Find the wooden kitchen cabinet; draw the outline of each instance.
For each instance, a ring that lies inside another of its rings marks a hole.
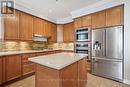
[[[91,15],[86,15],[88,16],[83,16],[82,19],[82,26],[84,27],[91,26]]]
[[[18,40],[19,38],[19,12],[17,11],[15,11],[15,13],[14,17],[4,17],[4,39],[7,40]]]
[[[87,71],[87,62],[85,58],[83,59],[82,60],[78,62],[78,87],[85,87],[87,82],[86,83],[87,79],[87,73],[86,75]]]
[[[80,17],[75,19],[74,20],[74,28],[76,29],[77,28],[81,28],[82,26],[82,18]]]
[[[119,6],[117,7],[111,8],[107,10],[106,11],[106,26],[110,26],[123,25],[123,6]]]
[[[35,64],[29,61],[28,59],[31,57],[34,57],[38,55],[34,54],[23,54],[22,57],[22,75],[24,75],[31,74],[31,73],[35,72]]]
[[[20,16],[20,40],[32,40],[33,34],[33,16],[29,15],[30,14],[22,13],[21,11]]]
[[[20,55],[15,55],[13,56],[6,56],[5,59],[5,74],[6,72],[5,77],[7,82],[8,81],[18,78],[22,76],[22,73],[21,64],[22,66],[21,62],[22,64],[21,57]]]
[[[74,23],[73,22],[71,23],[65,24],[63,27],[63,36],[64,38],[63,37],[64,42],[74,42],[74,34],[75,30],[74,27]]]
[[[106,26],[106,11],[102,11],[100,12],[99,12],[92,14],[92,27],[93,29],[97,28],[101,28]]]
[[[49,39],[49,42],[57,42],[57,25],[52,23],[51,24],[51,35]]]
[[[34,34],[44,35],[44,31],[43,20],[39,18],[35,17],[34,18],[33,22],[34,21],[33,27],[34,25]]]
[[[2,73],[3,69],[2,71],[3,68],[2,65],[3,67],[2,62],[2,58],[0,56],[0,86],[2,84],[2,80],[3,74],[2,76],[3,72]]]

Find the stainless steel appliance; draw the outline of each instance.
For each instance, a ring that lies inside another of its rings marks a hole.
[[[90,41],[90,35],[91,31],[90,33],[90,28],[78,28],[80,29],[76,29],[76,39],[77,43],[79,41]]]
[[[90,42],[77,42],[76,44],[76,48],[75,46],[76,50],[75,48],[76,53],[88,54],[89,58],[90,58],[91,53],[90,55],[91,52],[90,51],[91,49]]]
[[[36,34],[33,36],[33,41],[43,42],[47,42],[48,38],[49,37],[45,36]]]
[[[92,74],[93,74],[104,77],[119,81],[123,81],[123,26],[115,26],[117,27],[113,27],[101,29],[92,30]]]

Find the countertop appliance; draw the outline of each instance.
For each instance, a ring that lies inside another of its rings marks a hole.
[[[88,58],[90,58],[91,53],[90,55],[91,52],[90,51],[91,49],[90,42],[76,42],[75,51],[76,53],[87,54],[88,54]]]
[[[36,33],[33,37],[33,41],[46,42],[47,42],[48,37],[46,36],[41,35],[37,34]]]
[[[115,80],[122,82],[123,80],[123,51],[123,26],[115,26],[117,27],[112,27],[101,29],[92,30],[92,74],[93,74],[104,77]]]
[[[90,29],[89,27],[86,27],[82,28],[76,29],[76,41],[78,42],[81,41],[79,42],[84,41],[90,41],[90,32],[91,34]]]

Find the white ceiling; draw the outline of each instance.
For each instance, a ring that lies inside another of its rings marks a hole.
[[[18,3],[22,5],[24,5],[24,7],[25,7],[36,12],[40,15],[43,15],[47,17],[55,20],[67,18],[71,16],[71,12],[85,7],[88,6],[89,6],[98,2],[102,0],[58,0],[57,4],[56,1],[57,0],[15,0],[17,4]]]

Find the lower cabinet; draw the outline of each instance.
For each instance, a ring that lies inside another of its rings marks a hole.
[[[6,72],[5,77],[7,82],[8,81],[18,78],[22,76],[21,62],[21,60],[22,62],[21,57],[20,55],[15,55],[13,56],[6,56],[5,59],[5,74]]]
[[[35,72],[35,64],[29,61],[28,58],[33,57],[37,56],[35,55],[37,54],[23,54],[22,57],[22,75],[25,75]]]
[[[0,56],[0,86],[2,83],[2,58]]]

